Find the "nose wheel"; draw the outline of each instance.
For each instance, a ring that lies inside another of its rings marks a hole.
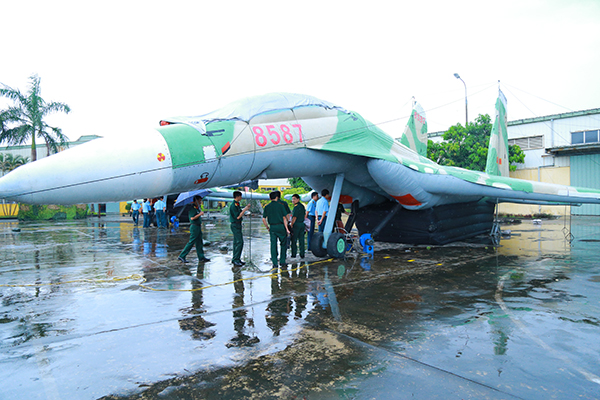
[[[322,232],[315,232],[311,239],[311,252],[317,257],[325,257],[328,255],[334,258],[344,258],[347,248],[347,240],[345,234],[337,232],[331,234],[327,242],[326,248],[323,246],[324,242],[324,236]]]
[[[312,252],[315,256],[320,258],[328,256],[327,255],[327,251],[323,246],[324,240],[324,236],[322,232],[316,232],[312,234],[310,246]]]
[[[346,235],[338,232],[334,232],[336,233],[331,234],[327,242],[327,252],[331,257],[336,258],[343,258],[345,254],[347,246],[346,245]]]

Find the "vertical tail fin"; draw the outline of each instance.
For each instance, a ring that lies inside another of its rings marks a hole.
[[[419,103],[415,103],[410,117],[400,141],[404,145],[415,151],[420,155],[426,157],[427,155],[427,124],[425,112]]]
[[[499,89],[499,95],[496,104],[496,112],[489,143],[487,163],[485,172],[489,175],[502,176],[509,176],[508,145],[507,122],[506,107],[507,101],[503,94]]]

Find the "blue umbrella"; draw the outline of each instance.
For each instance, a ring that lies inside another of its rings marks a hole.
[[[184,206],[193,202],[194,196],[199,196],[204,197],[213,192],[208,189],[200,189],[193,191],[180,193],[177,198],[174,204],[174,207]]]
[[[234,185],[226,186],[224,187],[227,188],[244,187],[248,187],[253,190],[257,190],[259,186],[258,184],[258,180],[247,180]]]

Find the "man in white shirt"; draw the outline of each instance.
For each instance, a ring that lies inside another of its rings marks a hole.
[[[308,250],[310,250],[310,242],[315,229],[316,221],[316,203],[319,198],[317,191],[311,193],[311,199],[308,203],[306,207],[306,213],[305,218],[308,218],[310,221],[310,225],[307,236]]]
[[[133,220],[135,225],[138,225],[140,205],[137,201],[138,200],[133,200],[131,207],[132,215]]]
[[[166,204],[163,200],[163,197],[160,197],[156,203],[154,205],[154,209],[156,210],[156,214],[157,224],[158,228],[166,228]]]
[[[144,201],[142,205],[143,221],[143,227],[145,228],[150,227],[150,209],[151,207],[149,199],[144,199]]]
[[[317,201],[315,214],[316,214],[318,229],[319,232],[324,232],[325,225],[329,211],[329,201],[331,198],[330,193],[328,189],[323,189],[321,193],[322,197]]]

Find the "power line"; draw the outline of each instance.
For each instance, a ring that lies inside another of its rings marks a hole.
[[[547,121],[540,121],[549,128],[552,133],[557,136],[565,142],[569,144],[570,140],[566,138],[555,130],[553,126]],[[531,112],[534,116],[538,117],[535,112],[534,112],[514,94],[510,89],[506,88],[507,91],[520,103]],[[576,155],[585,155],[584,152],[575,148],[573,151]],[[592,158],[589,160],[595,164],[600,166],[600,164]],[[541,97],[535,96],[543,100]],[[528,92],[522,91],[526,94]],[[597,117],[593,119],[598,120]],[[550,102],[551,103],[557,105],[557,104]],[[573,110],[568,109],[572,112]],[[510,85],[506,85],[509,86],[514,87]],[[521,90],[516,88],[514,89]],[[562,107],[565,108],[567,107]]]
[[[524,93],[544,101],[557,106],[563,108],[572,112],[573,110],[567,107],[563,106],[541,97],[530,93],[511,85],[504,82],[501,84],[511,87]],[[536,114],[528,108],[534,115]],[[522,104],[525,106],[523,103]]]

